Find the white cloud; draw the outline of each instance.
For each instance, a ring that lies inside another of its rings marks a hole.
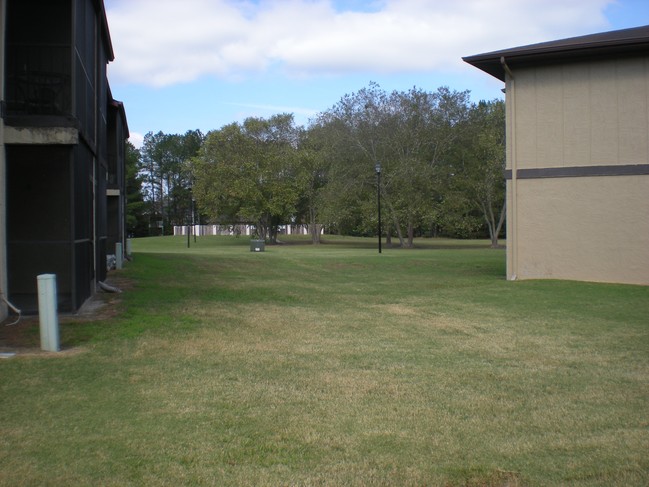
[[[226,103],[229,105],[236,107],[241,107],[241,110],[237,114],[236,119],[242,122],[245,118],[252,117],[267,117],[274,114],[283,113],[289,113],[294,115],[295,120],[298,125],[303,125],[311,118],[315,117],[319,111],[313,109],[296,106],[280,105],[245,103]]]
[[[138,149],[142,147],[144,139],[144,135],[140,133],[134,132],[130,132],[128,140]]]
[[[107,14],[117,59],[111,66],[111,81],[161,86],[191,81],[206,75],[235,80],[276,67],[296,77],[324,74],[424,72],[443,69],[452,70],[462,65],[460,57],[493,50],[605,30],[607,23],[602,11],[615,0],[405,0],[366,1],[371,7],[370,11],[337,10],[332,0],[183,0],[106,0]]]

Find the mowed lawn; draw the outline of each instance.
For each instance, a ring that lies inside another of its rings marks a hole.
[[[488,249],[485,242],[419,240],[414,250],[386,249],[379,256],[375,240],[325,237],[325,244],[315,247],[296,239],[254,254],[245,238],[199,237],[188,250],[186,239],[171,237],[134,240],[134,260],[110,277],[130,281],[115,307],[116,315],[99,321],[61,320],[62,353],[22,353],[0,361],[0,485],[177,486],[193,485],[400,486],[644,486],[649,485],[649,287],[552,281],[506,282],[504,250]],[[38,324],[26,335],[38,343]]]

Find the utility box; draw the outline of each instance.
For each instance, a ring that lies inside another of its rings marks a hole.
[[[251,240],[250,243],[250,251],[253,252],[263,252],[265,249],[265,241],[263,240]]]

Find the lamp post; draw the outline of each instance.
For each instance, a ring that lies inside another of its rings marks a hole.
[[[194,243],[196,243],[196,214],[195,207],[196,209],[195,200],[192,196],[192,209],[191,207],[192,215],[192,231],[194,238]]]
[[[377,177],[377,195],[378,217],[378,252],[380,253],[382,252],[381,241],[381,235],[382,231],[381,226],[381,192],[380,188],[381,174],[381,167],[380,162],[377,162],[375,166],[375,170]]]

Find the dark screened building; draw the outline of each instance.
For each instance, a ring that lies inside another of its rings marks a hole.
[[[0,219],[5,232],[0,234],[4,254],[0,260],[0,289],[4,298],[27,313],[37,311],[36,276],[46,273],[57,275],[59,311],[76,311],[96,290],[99,282],[106,278],[106,254],[115,253],[115,243],[125,243],[125,142],[129,134],[123,105],[112,98],[107,78],[107,65],[114,57],[103,0],[0,0],[0,12],[2,16],[1,65],[0,78],[3,90],[1,138],[3,144],[0,195]]]

